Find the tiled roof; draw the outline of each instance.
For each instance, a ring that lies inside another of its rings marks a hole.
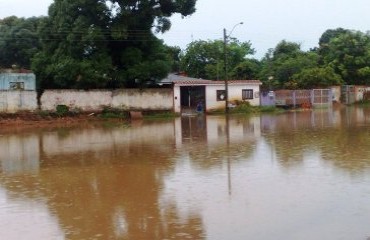
[[[173,83],[176,85],[188,86],[191,85],[223,85],[226,83],[222,80],[220,81],[204,80],[198,79],[199,80],[187,81],[177,81]],[[248,84],[261,85],[262,83],[261,81],[257,80],[229,80],[228,83],[230,85],[239,85]]]
[[[181,82],[199,82],[203,83],[212,82],[211,80],[207,80],[195,78],[188,77],[174,74],[169,74],[166,78],[161,80],[160,83],[164,84],[168,84],[175,83],[175,84]]]
[[[160,81],[161,84],[172,84],[184,86],[201,85],[223,85],[225,84],[224,80],[209,80],[194,78],[179,75],[173,74],[169,74],[166,78]],[[262,83],[261,81],[257,80],[228,80],[228,84],[232,85],[251,84],[256,84],[261,85]]]

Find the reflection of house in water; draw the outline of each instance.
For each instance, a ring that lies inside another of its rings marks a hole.
[[[228,128],[227,122],[224,116],[194,116],[190,117],[177,118],[173,121],[151,124],[144,124],[138,127],[125,128],[103,129],[62,129],[50,132],[25,134],[4,135],[0,136],[0,160],[1,172],[11,174],[26,172],[36,173],[39,170],[42,158],[44,160],[42,164],[48,164],[49,160],[57,158],[61,155],[70,156],[89,154],[93,156],[97,156],[107,154],[107,151],[111,152],[128,153],[134,149],[142,148],[146,149],[155,143],[155,149],[159,154],[164,152],[171,153],[177,149],[181,149],[183,145],[192,142],[204,143],[213,149],[226,144],[227,137],[230,143],[241,143],[248,139],[255,139],[260,136],[260,122],[259,117],[254,117],[246,119],[230,118]]]
[[[176,131],[176,141],[177,145],[196,141],[199,142],[205,142],[209,145],[224,145],[228,137],[231,144],[232,143],[239,143],[249,139],[254,140],[260,136],[260,117],[256,116],[245,118],[231,117],[228,119],[224,116],[195,116],[183,117],[179,120],[177,120],[175,125]]]

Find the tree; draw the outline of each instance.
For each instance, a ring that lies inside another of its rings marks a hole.
[[[291,86],[297,87],[292,83],[294,82],[293,75],[299,73],[303,70],[309,68],[316,67],[318,63],[318,54],[314,51],[305,52],[301,50],[299,43],[289,42],[283,40],[273,49],[269,50],[269,51],[262,60],[262,69],[260,73],[260,77],[264,84],[270,88],[283,88],[288,86],[293,87]]]
[[[0,20],[0,67],[9,68],[14,65],[25,68],[30,68],[31,63],[31,59],[36,53],[40,51],[41,46],[37,32],[37,29],[43,18],[28,18],[28,19],[12,16]]]
[[[198,78],[220,80],[225,79],[224,62],[224,42],[220,40],[207,41],[199,40],[189,44],[181,57],[181,67],[189,76]],[[227,46],[227,53],[228,77],[229,78],[233,77],[236,72],[233,69],[243,62],[247,60],[247,56],[254,53],[254,49],[251,48],[251,44],[248,42],[240,42],[236,39],[231,39]]]
[[[185,16],[195,12],[195,0],[185,0],[135,1],[121,0],[117,1],[93,0],[56,0],[49,8],[49,17],[40,30],[43,46],[42,52],[36,55],[33,61],[33,68],[41,81],[40,88],[79,88],[130,87],[145,86],[148,82],[152,82],[165,77],[171,69],[172,57],[166,46],[154,35],[153,30],[160,32],[167,31],[170,27],[169,17],[176,12]]]
[[[332,68],[328,67],[313,67],[315,68],[304,69],[299,73],[298,74],[294,74],[292,78],[297,84],[299,89],[300,88],[306,89],[313,88],[323,88],[343,84],[343,81],[340,75],[336,74]]]
[[[320,47],[320,55],[324,64],[333,68],[337,74],[341,76],[346,84],[370,84],[370,73],[368,70],[368,66],[370,66],[370,35],[358,31],[340,30],[337,34],[330,38],[326,44]]]
[[[261,70],[261,65],[259,61],[255,59],[247,59],[242,62],[236,65],[234,69],[233,68],[231,78],[234,79],[257,79],[258,77],[258,75]]]

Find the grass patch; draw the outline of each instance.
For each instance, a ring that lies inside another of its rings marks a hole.
[[[273,113],[282,112],[285,110],[278,108],[277,108],[274,106],[251,106],[249,102],[243,102],[241,103],[240,103],[235,107],[231,109],[230,108],[230,113],[235,114],[244,114],[263,113]]]
[[[178,117],[178,114],[171,112],[151,112],[149,113],[144,113],[143,117],[145,118],[143,119],[172,119]]]
[[[129,112],[121,109],[113,108],[109,107],[105,107],[102,111],[99,117],[106,119],[116,119],[114,118],[121,119],[128,119],[129,117]]]
[[[359,101],[353,104],[356,104],[354,105],[366,106],[370,106],[370,100],[366,99],[364,99]]]

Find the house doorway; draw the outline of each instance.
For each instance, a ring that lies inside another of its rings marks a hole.
[[[196,112],[197,104],[201,102],[203,106],[203,112],[206,108],[205,93],[205,86],[182,86],[181,88],[180,86],[181,106],[181,112],[184,113],[194,113]]]

